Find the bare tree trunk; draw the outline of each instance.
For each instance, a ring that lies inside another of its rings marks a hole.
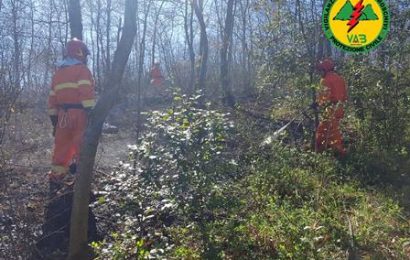
[[[66,2],[70,0],[63,0],[64,2],[65,19],[66,23],[65,30],[65,35],[64,33],[65,37],[64,42],[62,42],[63,46],[67,41],[68,39],[69,25],[70,27],[69,19],[70,21],[69,15],[70,17],[69,12],[70,6],[68,2]]]
[[[199,73],[198,84],[199,89],[204,90],[205,90],[205,83],[207,71],[208,53],[208,40],[205,21],[203,15],[203,0],[193,0],[194,7],[195,13],[199,22],[201,34],[200,32],[200,61],[201,61]]]
[[[152,46],[151,59],[151,64],[154,64],[155,59],[156,43],[157,34],[158,24],[159,15],[160,15],[162,8],[165,2],[165,0],[163,0],[156,14],[154,27],[153,38]]]
[[[96,57],[97,71],[96,69],[97,77],[97,82],[100,83],[101,83],[102,79],[101,74],[101,49],[100,51],[101,42],[101,0],[97,0],[97,8],[96,27],[96,51],[97,49]]]
[[[324,34],[322,37],[321,35],[319,41],[318,46],[318,50],[316,60],[319,61],[324,57]]]
[[[94,166],[98,143],[101,135],[103,123],[110,110],[118,100],[118,94],[121,87],[121,81],[131,50],[136,32],[136,16],[137,0],[126,0],[124,15],[124,32],[118,45],[115,53],[111,71],[107,78],[106,85],[111,87],[105,87],[102,96],[98,101],[90,118],[90,122],[86,130],[79,158],[79,165],[77,178],[74,189],[74,194],[71,218],[70,235],[69,259],[75,260],[80,259],[85,259],[87,250],[87,241],[89,198]]]
[[[110,42],[111,26],[111,15],[112,9],[111,11],[112,2],[113,1],[109,0],[107,2],[107,15],[106,34],[106,63],[106,74],[108,74],[110,70],[111,56],[110,50],[111,46]]]
[[[184,22],[185,34],[186,40],[188,47],[190,62],[190,74],[189,83],[188,94],[192,94],[194,90],[195,74],[195,53],[193,43],[194,39],[193,28],[193,18],[194,12],[193,7],[191,4],[191,9],[189,21],[188,20],[188,1],[186,1],[185,4],[185,11]]]
[[[48,28],[47,47],[47,51],[50,55],[51,51],[51,46],[53,35],[53,29],[52,31],[53,25],[52,20],[53,16],[52,12],[49,13],[48,22]],[[49,79],[49,75],[50,71],[49,70],[51,64],[50,58],[52,57],[47,56],[45,64],[46,69],[44,71],[44,78],[43,85],[46,86]]]
[[[228,0],[227,8],[227,12],[225,22],[225,27],[223,33],[223,40],[221,52],[221,60],[220,75],[221,87],[223,91],[223,101],[224,105],[232,107],[234,106],[235,102],[234,96],[232,95],[230,75],[229,74],[229,70],[228,51],[232,43],[232,36],[234,24],[234,17],[233,13],[234,5],[234,0]]]
[[[144,67],[145,52],[146,40],[146,33],[147,29],[148,17],[150,10],[152,2],[152,0],[151,0],[146,7],[146,12],[145,12],[143,29],[142,36],[140,44],[140,50],[138,66],[137,90],[137,137],[138,139],[140,135],[141,125],[141,120],[142,100],[141,98],[142,94],[142,78]]]
[[[75,37],[82,40],[83,38],[83,29],[82,20],[81,9],[80,0],[69,0],[69,5],[68,9],[69,13],[69,20],[71,33],[71,37],[74,38]]]
[[[102,21],[103,4],[101,0],[97,0],[97,21],[98,19],[97,26],[97,48],[99,55],[99,70],[98,74],[100,77],[100,82],[105,80],[103,75],[107,76],[108,71],[107,68],[106,50],[104,46],[103,25],[101,21]],[[104,84],[101,85],[103,86],[99,86],[99,88],[103,88]]]
[[[167,35],[166,33],[163,33],[158,35],[160,35],[160,46],[163,53],[163,63],[161,64],[164,64],[165,70],[169,75],[173,75],[175,83],[179,86],[184,86],[183,79],[180,78],[182,77],[178,77],[178,72],[176,68],[171,64],[175,64],[176,60],[175,58],[174,49],[168,47],[172,45],[171,40]],[[172,30],[170,34],[172,35]]]
[[[34,26],[34,4],[33,0],[31,1],[30,2],[30,39],[30,48],[28,60],[27,73],[27,81],[30,88],[34,87],[33,86],[32,75],[31,67],[32,69],[32,65],[34,46],[34,37],[35,33]]]
[[[18,26],[18,18],[19,20],[18,13],[18,2],[16,1],[12,1],[12,17],[13,23],[12,34],[14,51],[13,56],[13,79],[14,89],[17,90],[20,88],[20,65],[21,57],[20,38],[20,34]]]
[[[248,8],[248,19],[249,23],[247,27],[248,27],[249,35],[249,44],[247,54],[247,66],[249,73],[249,84],[251,89],[252,87],[253,89],[255,80],[254,81],[255,75],[255,67],[253,61],[255,46],[254,36],[255,32],[254,31],[254,27],[252,21],[252,15],[250,11],[249,12],[250,5]]]
[[[242,25],[241,32],[241,39],[240,37],[242,53],[241,56],[242,70],[241,70],[243,89],[241,90],[245,91],[249,89],[250,87],[250,71],[247,65],[248,65],[249,55],[249,50],[247,42],[247,31],[248,19],[247,15],[249,12],[249,0],[244,0],[245,4],[244,4],[240,1]]]

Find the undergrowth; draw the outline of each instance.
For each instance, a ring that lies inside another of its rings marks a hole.
[[[361,257],[371,259],[405,259],[410,257],[410,224],[405,211],[383,190],[366,187],[353,173],[359,169],[367,169],[360,161],[352,161],[355,156],[341,163],[327,154],[317,154],[277,142],[261,145],[262,136],[252,129],[252,122],[237,120],[233,123],[232,116],[213,110],[196,108],[196,99],[177,96],[173,107],[166,111],[152,113],[149,117],[146,134],[134,146],[130,146],[130,161],[122,163],[121,167],[103,180],[99,199],[95,206],[98,211],[106,213],[106,223],[116,223],[108,227],[111,231],[104,241],[92,244],[99,259],[161,258],[184,259],[343,259],[349,257]]]

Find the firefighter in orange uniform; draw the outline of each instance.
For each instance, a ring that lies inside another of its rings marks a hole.
[[[52,79],[52,84],[48,102],[49,115],[51,119],[54,129],[53,134],[55,137],[54,151],[52,161],[52,169],[49,174],[50,190],[56,189],[62,186],[69,171],[69,167],[78,158],[80,146],[87,123],[89,111],[95,106],[95,98],[94,83],[92,75],[86,65],[87,61],[87,55],[91,54],[84,43],[75,38],[67,43],[63,61],[57,65],[57,70]]]
[[[339,158],[343,158],[346,154],[346,150],[344,147],[342,134],[340,128],[340,122],[344,115],[344,104],[347,100],[347,87],[344,79],[334,71],[334,62],[330,59],[324,59],[319,63],[317,67],[322,77],[321,84],[320,82],[321,87],[316,100],[321,112],[321,119],[316,132],[316,152],[322,152],[328,149],[331,149],[338,154]]]
[[[150,82],[153,86],[160,87],[164,82],[164,78],[161,72],[160,67],[160,63],[157,59],[156,61],[155,59],[153,67],[152,66],[150,74],[151,78],[151,82]]]

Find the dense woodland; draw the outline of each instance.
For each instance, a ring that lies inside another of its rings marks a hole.
[[[324,37],[321,21],[322,10],[326,0],[103,0],[0,0],[0,259],[7,259],[162,259],[410,259],[410,3],[406,0],[387,1],[392,16],[389,37],[376,49],[364,54],[350,54],[334,48]],[[53,141],[51,126],[47,114],[47,99],[56,63],[61,60],[65,44],[74,36],[82,39],[92,52],[87,63],[95,78],[98,101],[91,115],[79,161],[70,231],[64,238],[69,246],[55,250],[41,251],[38,244],[46,235],[43,228],[48,189],[46,175],[50,168]],[[342,127],[348,155],[339,161],[331,152],[314,153],[314,134],[319,118],[318,111],[308,108],[314,102],[320,79],[314,66],[326,56],[336,61],[336,70],[347,82],[349,95]],[[161,89],[151,86],[149,70],[157,59],[166,80]],[[98,234],[95,242],[87,238],[88,203],[95,216]],[[114,125],[118,131],[109,134],[103,130]],[[90,189],[94,195],[89,202]],[[286,125],[285,131],[276,132]]]

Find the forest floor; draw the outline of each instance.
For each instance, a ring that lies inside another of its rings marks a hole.
[[[0,259],[29,259],[35,242],[42,235],[41,226],[44,220],[44,211],[48,194],[48,183],[47,174],[50,169],[53,145],[53,141],[51,124],[44,110],[34,109],[18,113],[14,113],[10,121],[8,130],[2,149],[3,155],[7,160],[6,169],[0,173]],[[122,160],[126,160],[128,151],[127,145],[135,143],[131,128],[122,127],[117,134],[103,134],[100,142],[96,159],[96,175],[109,171]]]

